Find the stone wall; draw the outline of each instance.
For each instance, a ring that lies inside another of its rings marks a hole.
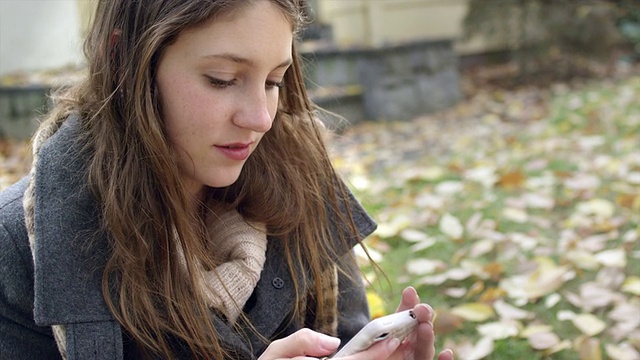
[[[37,119],[47,110],[50,105],[48,98],[50,88],[41,86],[9,87],[0,87],[0,137],[6,137],[16,139],[25,139],[30,138],[38,124]]]
[[[341,115],[341,104],[348,103],[352,106],[354,95],[360,98],[361,113],[359,114],[352,109],[348,112],[356,118],[347,118],[351,123],[367,120],[381,121],[408,120],[419,115],[440,110],[454,105],[461,97],[459,81],[457,56],[453,48],[453,42],[448,40],[430,40],[368,48],[352,48],[342,49],[333,47],[319,48],[303,52],[307,82],[315,102]],[[346,88],[358,89],[358,91],[339,91]]]
[[[360,121],[380,121],[409,120],[417,116],[447,108],[455,104],[461,97],[458,72],[458,62],[451,40],[423,41],[369,48],[348,48],[326,47],[303,51],[302,55],[307,84],[314,102],[324,109],[339,115],[338,117],[327,114],[320,116],[329,126],[338,130]],[[49,104],[47,97],[50,87],[31,85],[27,86],[0,87],[0,136],[16,138],[28,138],[37,126],[37,117],[44,112]]]

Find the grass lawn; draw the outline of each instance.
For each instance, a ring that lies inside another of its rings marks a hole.
[[[372,282],[370,293],[378,295],[382,305],[371,303],[375,314],[393,312],[403,287],[414,285],[423,299],[438,311],[434,326],[438,336],[438,349],[451,346],[459,359],[519,359],[640,360],[640,77],[632,76],[626,79],[593,82],[574,87],[555,85],[548,89],[494,90],[477,93],[450,111],[402,123],[360,124],[332,140],[335,165],[380,225],[378,231],[365,242],[387,276],[388,282],[363,263],[363,268]]]

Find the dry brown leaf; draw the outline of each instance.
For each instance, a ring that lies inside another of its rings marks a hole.
[[[579,338],[574,342],[574,346],[578,353],[580,360],[602,360],[601,341],[598,339],[584,336]]]
[[[452,333],[462,328],[464,323],[464,319],[458,316],[447,310],[436,310],[436,316],[433,323],[434,329],[435,334],[440,336]]]
[[[507,189],[511,189],[518,188],[522,187],[526,180],[526,176],[520,171],[509,172],[504,174],[500,176],[497,182],[497,185]]]

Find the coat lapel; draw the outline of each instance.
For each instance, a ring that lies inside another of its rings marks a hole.
[[[277,336],[277,332],[290,321],[295,321],[292,319],[296,297],[293,279],[284,258],[284,249],[281,243],[277,239],[269,238],[265,264],[260,279],[248,304],[245,308],[245,313],[248,319],[258,333],[270,340]],[[261,353],[267,346],[264,341],[253,333],[249,332],[249,339],[254,353]],[[305,288],[303,281],[302,271],[296,271],[298,285]]]
[[[34,249],[35,293],[35,320],[40,325],[47,325],[114,320],[102,296],[101,278],[109,249],[105,236],[97,236],[99,208],[84,183],[85,175],[83,167],[84,162],[77,159],[82,156],[75,141],[76,131],[69,120],[43,147],[36,168],[34,234],[36,239]]]

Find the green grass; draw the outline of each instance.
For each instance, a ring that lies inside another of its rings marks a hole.
[[[517,306],[534,314],[534,318],[521,321],[523,325],[546,324],[563,340],[576,341],[584,335],[571,321],[557,319],[561,311],[586,312],[566,299],[569,293],[578,294],[581,285],[598,279],[601,268],[584,270],[572,263],[566,252],[580,245],[581,240],[604,234],[609,237],[601,249],[592,250],[594,254],[601,250],[624,248],[628,263],[621,270],[622,276],[640,276],[640,245],[638,241],[624,242],[622,237],[631,232],[640,233],[640,204],[640,184],[619,175],[635,171],[640,173],[640,160],[634,160],[633,154],[640,154],[640,78],[633,78],[616,84],[594,84],[589,88],[557,96],[550,101],[549,118],[541,120],[544,131],[528,132],[526,128],[506,141],[502,139],[480,142],[484,148],[467,147],[464,152],[447,157],[426,157],[417,163],[444,168],[444,174],[436,179],[413,178],[401,184],[394,182],[398,171],[412,167],[404,163],[389,167],[386,173],[376,172],[375,179],[381,181],[388,176],[389,186],[372,194],[365,189],[356,191],[369,211],[383,223],[393,223],[394,217],[409,214],[407,227],[421,231],[437,239],[435,245],[413,253],[410,243],[397,234],[383,237],[374,235],[366,244],[384,254],[379,265],[390,281],[377,277],[371,288],[385,300],[386,312],[393,312],[399,302],[401,290],[408,285],[416,287],[423,300],[441,312],[447,312],[456,306],[474,302],[490,302],[501,299],[514,304],[507,296],[490,293],[500,287],[500,281],[523,271],[523,264],[543,255],[559,266],[567,265],[576,275],[555,291],[562,299],[550,309],[545,304],[546,296]],[[482,219],[494,221],[494,231],[507,237],[520,233],[539,242],[533,249],[514,249],[514,244],[508,240],[496,242],[492,250],[477,257],[470,256],[474,244],[482,239],[467,233],[460,239],[449,239],[438,229],[438,219],[446,212],[452,214],[464,225],[474,214],[481,213]],[[502,271],[487,279],[476,274],[460,281],[448,280],[440,285],[421,284],[422,276],[411,274],[406,268],[411,259],[440,259],[449,270],[470,261],[482,266],[502,266]],[[557,359],[582,360],[573,346],[550,355],[532,348],[527,339],[516,337],[494,341],[494,350],[486,359]],[[504,217],[504,209],[525,194],[537,192],[551,196],[555,202],[551,209],[526,208],[527,221],[520,222]],[[496,175],[519,174],[525,180],[521,183],[516,176],[513,184],[498,184],[489,188],[465,179],[464,171],[495,160]],[[447,180],[462,183],[463,191],[445,197],[444,207],[438,209],[418,209],[412,201],[423,194],[435,194],[437,187]],[[479,340],[478,325],[498,319],[494,318],[483,322],[463,321],[459,329],[449,329],[446,334],[438,334],[437,347]],[[614,206],[614,216],[603,220],[591,215],[579,215],[578,206],[593,199],[601,199]],[[573,178],[580,179],[586,175],[597,176],[600,182],[592,188],[570,189],[565,182]],[[605,156],[622,163],[602,166],[618,166],[613,170],[604,172],[592,167],[597,156]],[[526,180],[551,175],[554,182],[543,189],[528,188]],[[592,312],[610,327],[614,324],[608,317],[612,304]],[[580,147],[581,141],[588,141],[595,136],[601,137],[605,143],[589,148]],[[462,288],[468,291],[464,297],[455,298],[445,292],[451,288]],[[618,344],[605,331],[596,337],[602,344]],[[640,301],[639,296],[623,292],[613,287],[625,301]],[[544,166],[528,169],[527,164],[537,160],[545,160]],[[557,144],[548,152],[538,144]],[[572,237],[578,242],[567,245]],[[576,108],[577,98],[583,104]],[[603,360],[608,357],[603,349]]]

